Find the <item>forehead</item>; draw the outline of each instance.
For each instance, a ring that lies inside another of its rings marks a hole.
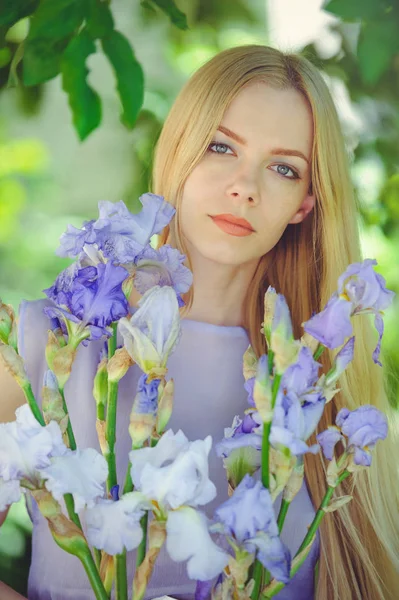
[[[283,145],[300,150],[310,158],[313,139],[313,119],[310,106],[304,95],[293,88],[278,90],[262,82],[254,82],[242,89],[227,108],[220,123],[243,137],[249,142],[263,142],[265,148],[276,144]]]

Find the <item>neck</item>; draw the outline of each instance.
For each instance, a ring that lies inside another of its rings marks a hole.
[[[185,313],[183,318],[225,326],[238,326],[245,327],[244,310],[247,291],[256,269],[257,262],[238,265],[228,265],[219,263],[198,255],[197,253],[190,251],[193,275],[193,303],[189,310]],[[184,294],[182,299],[186,299]]]

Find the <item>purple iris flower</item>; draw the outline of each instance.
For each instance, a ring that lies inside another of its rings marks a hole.
[[[293,331],[291,317],[289,308],[287,302],[283,294],[278,294],[275,302],[273,319],[271,329],[272,332],[279,330],[283,332],[285,339],[289,339],[293,338]]]
[[[315,429],[322,415],[326,400],[323,394],[323,389],[317,386],[318,372],[321,364],[314,360],[311,350],[303,345],[300,350],[296,361],[287,368],[283,375],[277,397],[274,411],[270,438],[270,442],[275,446],[281,445],[289,448],[292,454],[299,455],[308,452],[317,453],[319,449],[317,444],[310,447],[305,443]]]
[[[126,263],[134,261],[138,255],[149,242],[151,237],[161,231],[170,221],[175,213],[175,208],[162,197],[151,193],[145,193],[139,199],[143,207],[139,213],[133,215],[122,201],[112,203],[108,201],[102,201],[98,202],[99,218],[95,221],[87,221],[81,230],[68,225],[67,232],[60,237],[60,246],[56,252],[59,256],[70,257],[76,257],[83,251],[85,245],[95,244],[105,257],[117,263]]]
[[[245,381],[244,386],[245,390],[248,392],[248,403],[251,407],[255,407],[255,403],[253,394],[254,394],[255,377],[252,377]]]
[[[214,446],[218,456],[225,458],[229,456],[231,452],[237,448],[250,446],[258,450],[262,448],[262,436],[263,424],[256,410],[245,415],[244,420],[236,415],[233,421],[232,427],[224,429],[224,438]]]
[[[271,444],[276,447],[280,445],[289,448],[292,454],[299,455],[309,452],[316,454],[319,450],[319,446],[316,444],[309,447],[306,443],[306,441],[316,427],[324,410],[325,400],[320,393],[317,403],[305,403],[304,407],[294,392],[289,391],[285,394],[280,395],[276,402],[270,435],[269,439]]]
[[[156,414],[158,403],[158,390],[161,379],[154,379],[147,383],[147,374],[143,373],[139,379],[137,386],[137,393],[134,402],[134,412],[141,414]]]
[[[192,284],[193,278],[191,271],[183,263],[186,257],[177,250],[169,245],[165,245],[156,251],[149,244],[136,258],[135,263],[137,268],[134,280],[134,285],[138,292],[143,295],[149,289],[156,285],[172,287],[176,291],[179,307],[185,304],[180,294],[187,292]]]
[[[352,331],[352,325],[350,319],[352,312],[352,304],[343,298],[340,298],[336,292],[333,293],[326,306],[321,312],[316,314],[303,324],[304,330],[318,340],[325,346],[332,349],[342,345],[347,337],[351,335]]]
[[[81,229],[76,228],[68,223],[67,227],[67,231],[63,233],[60,239],[61,245],[56,251],[56,255],[64,257],[76,257],[81,253],[85,244],[94,244],[96,241],[96,235],[93,229],[94,219],[89,221],[84,221]]]
[[[374,271],[373,266],[377,264],[376,259],[366,259],[362,262],[351,264],[338,279],[338,290],[332,295],[324,309],[303,324],[304,330],[328,348],[335,348],[343,344],[345,339],[352,334],[351,316],[364,313],[374,313],[375,317],[374,323],[379,335],[379,339],[373,354],[373,361],[382,367],[379,357],[384,326],[381,315],[385,309],[389,307],[395,295],[392,291],[387,289],[385,285],[385,279],[379,274]]]
[[[268,489],[264,488],[260,480],[256,482],[254,478],[247,474],[242,480],[230,498],[216,509],[214,516],[215,530],[223,533],[233,539],[234,543],[251,553],[257,550],[257,556],[260,561],[278,581],[288,584],[291,564],[291,558],[289,550],[280,540],[272,500]]]
[[[334,362],[333,366],[331,370],[327,375],[325,379],[325,386],[331,386],[337,380],[347,367],[353,359],[354,355],[354,350],[355,336],[352,336],[344,345],[336,356]]]
[[[332,460],[334,448],[337,442],[347,436],[346,451],[354,454],[354,464],[365,466],[370,466],[371,462],[371,450],[379,439],[385,439],[388,432],[388,425],[386,417],[382,412],[372,405],[364,405],[355,410],[350,411],[346,408],[341,409],[338,413],[336,419],[336,427],[331,426],[326,430],[316,436],[318,441],[322,447],[324,455],[328,460]]]
[[[319,369],[322,365],[314,359],[310,347],[302,346],[299,352],[296,362],[291,364],[286,370],[283,375],[280,387],[280,390],[286,388],[295,392],[299,398],[308,390],[316,385],[318,378]]]
[[[194,600],[207,600],[210,596],[212,591],[213,585],[213,580],[203,581],[199,581],[199,579],[196,583],[195,597]]]
[[[394,293],[386,288],[386,283],[384,277],[374,271],[373,266],[378,264],[375,259],[366,259],[362,262],[351,264],[342,275],[338,278],[338,293],[347,295],[349,299],[353,304],[354,309],[353,314],[372,308],[378,311],[384,310],[390,306],[395,295]]]
[[[80,324],[82,331],[86,326],[90,332],[90,336],[82,342],[86,346],[88,341],[99,339],[105,334],[108,338],[112,332],[107,328],[114,322],[129,314],[129,305],[122,289],[122,284],[128,275],[127,270],[120,266],[116,266],[111,262],[80,268],[73,264],[60,274],[52,287],[42,290],[57,306],[44,308],[45,313],[50,319],[58,318],[60,322],[65,318],[72,322]]]

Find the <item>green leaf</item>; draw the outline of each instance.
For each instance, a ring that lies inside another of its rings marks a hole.
[[[322,9],[335,15],[346,21],[372,20],[381,16],[392,9],[388,0],[332,0],[321,8]]]
[[[22,42],[16,50],[11,62],[9,70],[9,76],[6,87],[8,88],[17,86],[19,82],[17,71],[17,67],[19,63],[22,59],[24,55],[24,43]]]
[[[36,85],[55,77],[60,72],[60,62],[64,51],[74,34],[78,29],[84,17],[84,4],[79,0],[42,0],[38,9],[31,20],[31,26],[25,44],[25,53],[23,61],[23,81],[26,86]]]
[[[111,34],[101,40],[102,47],[112,66],[117,80],[117,87],[122,105],[123,111],[121,115],[121,122],[128,128],[133,128],[140,110],[143,104],[144,96],[144,76],[142,68],[140,64],[136,59],[128,40],[119,32],[114,30]]]
[[[20,20],[32,14],[36,10],[40,0],[2,0],[1,4],[0,19],[0,26],[5,26],[10,27]]]
[[[80,0],[42,0],[38,9],[32,18],[29,34],[27,40],[33,40],[39,38],[62,39],[72,35],[79,27],[85,15],[85,3]]]
[[[149,10],[150,12],[155,13],[157,12],[148,0],[142,0],[142,2],[140,3],[142,7]]]
[[[168,15],[173,23],[179,28],[183,30],[189,29],[188,28],[186,16],[183,12],[181,12],[174,2],[174,0],[151,0],[154,4],[160,8],[164,13]],[[145,5],[148,9],[148,2],[145,2]]]
[[[370,23],[364,23],[360,32],[357,53],[361,76],[365,84],[374,85],[380,77],[390,65],[394,54],[399,50],[399,39],[397,25],[394,20],[386,19]]]
[[[87,31],[83,29],[70,43],[64,53],[61,63],[62,85],[64,91],[68,94],[69,102],[73,115],[73,122],[78,133],[80,139],[83,140],[98,126],[101,121],[101,102],[99,96],[88,84],[86,80],[89,71],[86,66],[86,59],[97,50],[95,45]]]
[[[86,29],[93,39],[99,39],[111,34],[111,33],[114,28],[114,22],[112,14],[108,4],[99,0],[87,0],[88,11],[86,17]]]
[[[25,39],[23,63],[23,71],[22,78],[24,85],[29,86],[37,85],[51,79],[59,74],[60,70],[60,63],[63,53],[69,42],[69,38],[60,40],[54,39],[38,38],[31,41]]]

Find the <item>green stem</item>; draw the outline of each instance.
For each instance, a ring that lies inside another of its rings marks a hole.
[[[88,547],[87,550],[79,553],[78,557],[81,561],[88,577],[93,590],[95,594],[97,600],[109,600],[107,593],[101,580],[101,578],[90,551]]]
[[[269,461],[269,446],[270,448],[269,439],[272,423],[272,421],[263,424],[263,433],[261,455],[261,478],[263,486],[268,490],[270,485],[269,476],[270,470]],[[255,577],[255,588],[262,585],[262,580],[268,580],[268,574],[261,564],[259,568],[257,565],[254,571]],[[272,411],[274,408],[282,377],[281,373],[274,376],[272,387]],[[270,372],[270,363],[269,365],[269,374]]]
[[[97,405],[97,419],[101,421],[104,421],[105,419],[105,405],[101,403],[102,404]]]
[[[123,490],[123,494],[129,493],[129,492],[133,491],[134,487],[131,476],[131,465],[130,461],[129,461],[124,484]]]
[[[107,480],[107,491],[109,495],[111,489],[117,484],[116,459],[114,449],[115,447],[116,431],[117,400],[118,396],[118,382],[108,381],[108,395],[107,406],[106,429],[106,433],[105,434],[108,447],[107,453],[105,457],[107,461],[109,473]],[[108,358],[111,359],[115,352],[117,340],[117,323],[112,323],[113,335],[108,341]]]
[[[146,552],[147,540],[147,534],[148,516],[148,512],[145,512],[144,516],[140,520],[140,524],[142,528],[143,532],[143,537],[141,542],[137,549],[136,562],[136,569],[141,565],[145,557]]]
[[[64,499],[69,516],[72,521],[82,530],[82,526],[78,515],[75,511],[74,500],[72,494],[64,494]],[[65,398],[63,389],[59,388],[63,403],[63,408],[66,415],[68,415],[68,424],[66,432],[67,432],[70,448],[72,451],[76,450],[76,442],[74,436]]]
[[[98,548],[93,548],[94,551],[95,563],[99,571],[101,564],[101,550],[97,549]]]
[[[263,486],[267,489],[269,489],[269,437],[271,429],[272,423],[271,421],[264,424],[263,429],[263,434],[261,454],[261,478]]]
[[[251,599],[254,600],[258,600],[259,595],[262,584],[262,580],[263,566],[258,559],[256,559],[254,565],[252,576],[254,580],[254,586],[253,590],[251,594]]]
[[[287,585],[274,579],[269,588],[266,592],[266,588],[263,588],[260,595],[260,600],[268,600],[276,595],[280,591]],[[293,561],[292,566],[290,572],[290,578],[291,580],[300,568],[306,559],[312,547],[312,543],[307,549],[307,551],[298,559]]]
[[[326,347],[324,345],[320,344],[319,345],[314,355],[314,360],[318,360],[318,359],[321,355],[325,349]]]
[[[278,517],[277,522],[279,530],[279,533],[281,533],[288,510],[291,502],[284,499],[282,499],[282,500]]]
[[[71,422],[68,411],[63,388],[59,388],[59,391],[61,395],[63,403],[63,407],[64,411],[68,416],[68,421],[67,430],[66,430],[68,438],[70,449],[74,451],[77,447],[76,442],[73,431]]]
[[[82,530],[82,528],[80,520],[78,514],[75,512],[74,501],[73,497],[71,493],[68,493],[64,494],[64,499],[66,506],[68,514],[71,520]]]
[[[319,526],[322,519],[326,513],[323,509],[328,506],[336,486],[329,486],[320,506],[308,530],[308,532],[304,539],[295,556],[297,556],[309,543],[312,538],[315,534],[317,529]],[[338,485],[351,474],[346,469],[339,477],[336,485]]]
[[[32,390],[31,383],[27,382],[22,388],[24,392],[27,402],[32,411],[33,415],[40,424],[40,425],[45,426],[45,422],[41,411],[37,403],[34,395]]]
[[[126,600],[128,595],[127,588],[127,579],[126,556],[126,548],[123,553],[119,554],[114,557],[115,563],[116,581],[115,579],[116,591],[116,600]]]

